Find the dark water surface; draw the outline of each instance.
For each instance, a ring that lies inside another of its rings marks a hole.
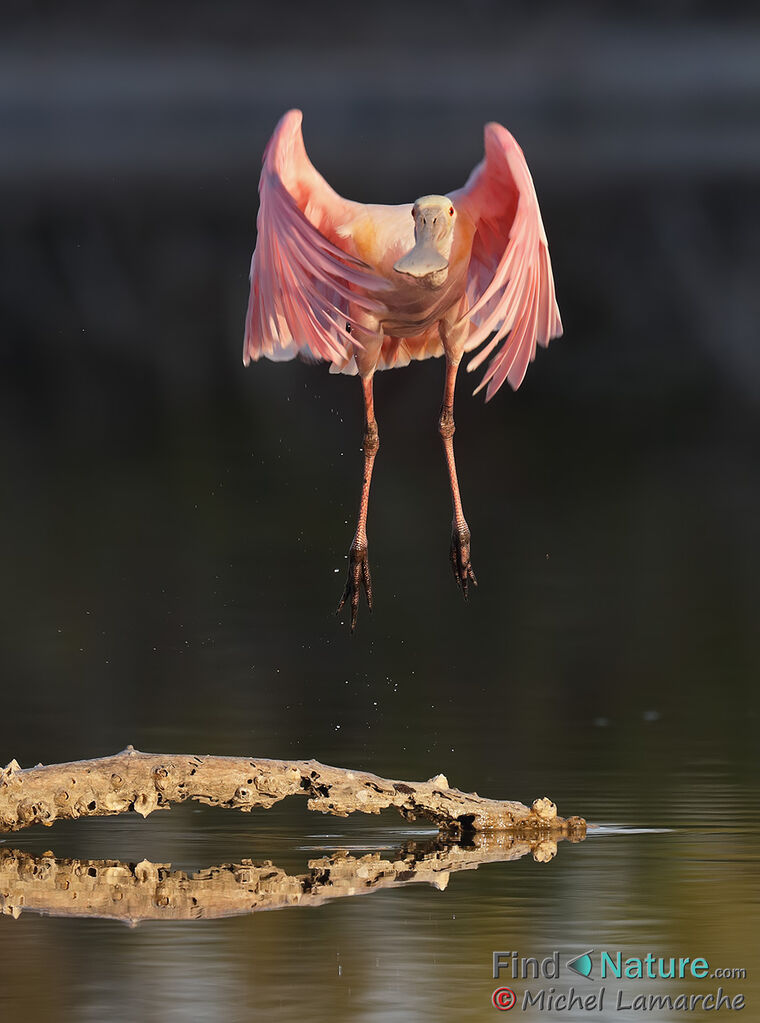
[[[414,781],[444,772],[454,787],[527,802],[544,795],[596,825],[585,841],[551,847],[440,849],[429,830],[395,816],[338,820],[286,803],[250,816],[189,805],[151,816],[82,820],[0,837],[0,1020],[34,1023],[128,1021],[493,1020],[492,951],[567,958],[584,952],[707,958],[711,969],[747,969],[747,978],[624,982],[624,992],[745,994],[744,1020],[760,1019],[759,705],[760,653],[759,295],[760,39],[755,5],[418,4],[340,5],[341,17],[244,2],[64,5],[15,5],[0,49],[0,764],[69,761],[124,749],[307,759]],[[320,171],[346,196],[398,203],[461,185],[481,155],[482,123],[495,118],[511,129],[527,153],[548,231],[566,337],[540,352],[517,395],[505,389],[485,407],[463,373],[456,405],[458,467],[479,587],[465,606],[450,575],[450,497],[437,428],[444,368],[434,361],[379,375],[374,390],[381,438],[368,519],[376,611],[362,609],[355,638],[336,617],[359,493],[361,421],[358,383],[303,364],[239,366],[260,154],[278,116],[293,105],[303,107],[306,145]],[[172,871],[228,880],[253,869],[265,861],[323,904],[222,918],[140,923],[38,915],[66,894],[64,872],[73,870],[100,906],[118,880]],[[735,1013],[617,1012],[611,979],[603,1013],[522,1013],[524,1019],[709,1019]],[[598,991],[598,963],[587,981],[563,971],[556,990]]]
[[[704,956],[712,967],[750,966],[757,940],[757,831],[729,814],[726,823],[645,834],[606,834],[576,846],[562,845],[552,863],[536,863],[529,857],[452,875],[444,892],[428,884],[357,896],[315,908],[293,908],[224,920],[142,924],[132,929],[111,921],[42,918],[29,913],[3,920],[3,1000],[10,1018],[39,1019],[216,1019],[222,1006],[229,1019],[482,1019],[492,1018],[491,960],[494,949],[543,956],[559,950],[562,962],[590,948],[621,951],[624,956]],[[311,825],[276,811],[253,827],[215,822],[183,812],[172,829],[166,823],[83,825],[54,845],[87,844],[88,855],[172,857],[193,870],[236,855],[273,859],[275,864],[303,872],[307,859],[326,855],[321,850],[349,846],[357,857],[366,848],[386,857],[404,839],[396,826]],[[746,993],[750,1014],[760,992],[751,967],[748,981],[607,982],[609,1002],[616,992],[707,993],[722,983],[726,991]],[[600,984],[565,973],[555,989],[591,992]],[[606,1009],[584,1018],[617,1019],[642,1018]],[[537,985],[522,981],[513,985],[518,994]],[[29,849],[45,845],[36,837],[23,842]],[[534,1009],[522,1014],[529,1019],[547,1018]]]
[[[676,433],[611,431],[579,418],[557,424],[512,402],[516,441],[495,456],[480,450],[489,410],[466,403],[458,444],[481,585],[466,607],[449,578],[447,497],[437,438],[389,420],[369,522],[378,606],[352,640],[330,614],[342,585],[359,457],[356,444],[314,443],[311,471],[293,474],[289,452],[309,442],[309,425],[285,408],[263,452],[249,436],[203,442],[192,424],[165,448],[133,459],[62,454],[42,485],[32,449],[18,471],[19,486],[37,489],[3,507],[9,574],[2,596],[6,652],[4,755],[28,764],[114,752],[132,741],[140,749],[308,757],[403,778],[424,778],[443,770],[454,786],[527,801],[544,794],[600,826],[581,844],[561,843],[552,861],[493,862],[450,875],[445,891],[424,883],[323,904],[211,921],[141,923],[135,930],[113,921],[44,918],[27,911],[0,921],[0,997],[8,1017],[35,1020],[326,1019],[491,1018],[491,953],[496,949],[564,959],[592,948],[631,955],[704,956],[712,967],[749,968],[748,979],[722,982],[758,1005],[758,825],[756,727],[757,496],[748,448],[724,420],[696,418]],[[390,816],[341,822],[287,803],[251,816],[188,806],[142,818],[70,822],[5,837],[0,848],[89,860],[150,861],[190,872],[249,859],[299,874],[313,861],[341,849],[389,858],[407,842],[429,843],[433,833]],[[318,424],[329,420],[332,382],[316,369],[282,371],[313,403]],[[623,982],[626,994],[712,991],[718,980]],[[615,981],[601,1019],[642,1018],[614,1011]],[[575,978],[577,990],[595,991],[599,982]],[[394,454],[408,451],[394,480]],[[564,1018],[528,1009],[524,1018]],[[574,982],[566,970],[557,991]]]

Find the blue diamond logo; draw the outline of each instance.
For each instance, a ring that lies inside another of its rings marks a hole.
[[[567,966],[575,972],[580,975],[587,978],[592,974],[592,965],[591,953],[595,950],[591,949],[585,953],[567,962]]]

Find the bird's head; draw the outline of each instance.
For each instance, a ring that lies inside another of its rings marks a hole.
[[[437,195],[428,195],[417,199],[412,208],[415,242],[411,250],[394,264],[394,270],[413,279],[426,288],[438,288],[446,281],[457,213],[449,197]]]

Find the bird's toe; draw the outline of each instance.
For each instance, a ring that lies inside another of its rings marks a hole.
[[[465,599],[468,600],[470,584],[477,586],[477,580],[471,563],[470,550],[471,541],[469,529],[465,524],[462,528],[455,523],[452,532],[452,538],[450,552],[452,567],[456,583],[461,590]]]
[[[372,611],[372,587],[367,548],[366,544],[357,544],[355,540],[350,547],[348,556],[349,562],[345,587],[337,609],[336,614],[340,614],[346,604],[350,604],[350,632],[354,633],[356,626],[361,591],[364,590],[369,610]]]

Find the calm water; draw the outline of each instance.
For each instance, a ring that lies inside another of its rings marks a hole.
[[[132,929],[116,922],[93,919],[54,919],[23,911],[19,919],[2,918],[2,1000],[7,1017],[30,1019],[135,1020],[234,1019],[492,1019],[490,964],[494,949],[544,957],[558,950],[563,960],[591,948],[621,951],[624,958],[647,954],[704,956],[713,967],[745,966],[749,980],[723,982],[728,992],[744,991],[751,1009],[760,994],[756,973],[758,879],[757,818],[749,792],[706,751],[689,765],[697,791],[675,807],[657,808],[649,816],[671,821],[672,830],[635,833],[612,827],[578,845],[561,844],[555,860],[539,864],[529,857],[452,874],[444,891],[426,883],[361,894],[313,908],[293,908],[220,920],[144,923]],[[251,822],[185,808],[162,820],[85,822],[49,833],[13,838],[13,843],[39,856],[51,843],[58,854],[137,861],[145,857],[191,872],[242,859],[269,860],[290,874],[305,873],[308,863],[342,848],[357,858],[369,852],[392,861],[405,841],[425,842],[431,835],[384,820],[374,824],[309,820],[306,814],[276,810]],[[608,983],[609,991],[696,993],[715,989],[719,981]],[[599,795],[584,802],[592,807],[631,806],[639,802]],[[582,1018],[635,1019],[637,1015],[607,1011]],[[571,771],[580,798],[592,779]],[[594,981],[575,978],[576,990],[595,991]],[[524,1019],[563,1018],[527,1010]],[[573,981],[555,983],[559,992]],[[519,981],[517,993],[531,985]]]
[[[437,848],[431,831],[393,816],[339,821],[288,803],[249,816],[189,805],[149,816],[86,820],[0,836],[0,903],[22,912],[0,916],[0,1021],[373,1021],[493,1019],[491,953],[570,957],[588,950],[707,958],[712,969],[747,969],[746,979],[624,983],[624,993],[744,992],[747,1021],[760,1018],[759,724],[760,480],[758,473],[758,38],[756,13],[747,5],[589,5],[437,4],[435,9],[341,4],[342,18],[295,17],[293,5],[183,4],[70,6],[15,5],[0,68],[0,509],[0,762],[49,763],[113,753],[131,743],[142,750],[307,758],[413,781],[443,772],[457,788],[529,802],[543,794],[594,824],[586,841],[551,849]],[[307,149],[328,180],[349,197],[396,203],[462,184],[481,154],[481,125],[494,117],[515,132],[528,156],[547,226],[566,336],[539,355],[522,388],[483,405],[464,373],[456,404],[458,466],[479,588],[465,606],[450,575],[450,501],[437,427],[443,367],[430,362],[379,375],[374,392],[381,439],[370,504],[369,541],[376,607],[352,640],[333,612],[342,591],[360,481],[361,404],[357,383],[302,364],[239,366],[260,153],[277,117],[290,106],[303,106]],[[118,907],[113,880],[159,875],[169,885],[227,884],[232,917],[140,923],[39,915],[62,904],[64,872],[77,870],[87,904]],[[235,885],[256,869],[268,862],[262,888],[323,894],[322,904],[249,913]],[[715,1013],[616,1013],[612,980],[603,1013],[522,1013],[524,1019],[712,1019]],[[598,989],[596,969],[576,990]]]
[[[448,507],[436,438],[393,421],[392,382],[370,525],[378,608],[352,641],[330,613],[340,591],[358,468],[356,444],[333,444],[330,429],[349,431],[356,408],[344,401],[345,425],[331,406],[335,383],[295,366],[284,387],[306,391],[326,436],[309,471],[293,474],[292,450],[309,445],[307,424],[283,407],[283,426],[258,447],[256,435],[205,442],[192,427],[161,450],[106,460],[100,450],[42,456],[31,448],[18,474],[21,491],[4,508],[10,579],[2,594],[7,663],[2,755],[28,764],[117,751],[129,741],[144,749],[307,757],[404,778],[424,778],[443,770],[455,786],[527,801],[546,792],[565,814],[580,813],[599,826],[582,844],[561,843],[553,861],[483,862],[479,868],[452,872],[444,891],[424,882],[336,899],[322,905],[205,921],[143,923],[133,930],[113,920],[49,918],[27,911],[0,919],[0,1003],[7,1018],[37,1020],[324,1019],[492,1018],[491,952],[502,949],[540,957],[605,949],[632,955],[705,956],[713,967],[744,967],[750,976],[724,985],[758,1005],[759,900],[756,723],[756,483],[749,453],[722,420],[688,421],[688,429],[634,437],[623,426],[603,437],[577,416],[557,431],[540,422],[541,409],[504,402],[517,440],[503,451],[503,472],[489,475],[478,447],[485,411],[464,399],[459,449],[481,587],[466,607],[447,574]],[[192,873],[248,858],[296,874],[339,850],[394,859],[413,841],[424,851],[433,833],[392,817],[342,821],[314,816],[296,802],[248,817],[189,805],[143,819],[86,820],[3,837],[2,848],[86,860],[149,861]],[[626,984],[626,992],[708,991],[717,980]],[[415,377],[430,400],[439,383],[435,371]],[[593,1018],[635,1019],[608,1006]],[[255,389],[277,378],[266,371],[252,378]]]

